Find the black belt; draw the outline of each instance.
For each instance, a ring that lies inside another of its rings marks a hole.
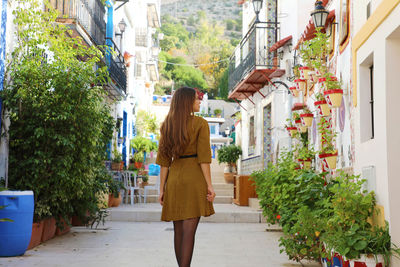
[[[197,154],[192,154],[194,155],[187,155],[179,156],[179,158],[190,158],[197,157]]]

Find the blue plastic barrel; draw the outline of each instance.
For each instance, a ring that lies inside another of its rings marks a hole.
[[[4,208],[0,210],[0,219],[6,218],[14,221],[12,222],[0,222],[0,257],[6,257],[19,256],[24,254],[30,242],[32,232],[32,228],[34,209],[34,200],[32,191],[2,191],[0,194],[0,206],[4,206]]]
[[[152,176],[156,176],[159,175],[160,171],[160,166],[156,164],[150,164],[149,167],[149,172],[148,174]]]

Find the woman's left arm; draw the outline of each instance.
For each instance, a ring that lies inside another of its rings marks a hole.
[[[201,163],[200,165],[205,179],[207,184],[207,192],[208,190],[207,199],[208,201],[213,202],[215,198],[216,194],[215,193],[212,185],[211,178],[210,164],[208,163]]]

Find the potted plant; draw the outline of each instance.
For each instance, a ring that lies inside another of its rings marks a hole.
[[[123,169],[123,166],[124,164],[122,160],[122,155],[115,147],[113,151],[113,156],[112,160],[111,169],[114,170],[119,171]]]
[[[137,152],[133,155],[134,165],[137,169],[139,169],[143,167],[144,159],[144,152],[138,151],[140,152]]]
[[[315,96],[317,101],[314,102],[314,104],[317,108],[321,116],[330,116],[331,114],[331,110],[328,104],[325,99],[324,95],[321,93],[317,93]]]
[[[299,95],[299,91],[295,85],[294,87],[290,87],[289,89],[294,97],[298,97]]]
[[[311,167],[312,160],[315,156],[316,153],[315,152],[312,148],[310,149],[309,150],[308,146],[302,146],[298,151],[297,159],[298,161],[301,165],[303,169],[310,169]]]
[[[294,125],[293,124],[291,119],[288,119],[286,120],[287,122],[286,128],[289,133],[289,134],[291,137],[295,137],[297,133],[297,127]]]
[[[121,190],[126,190],[122,181],[117,180],[110,177],[107,184],[108,188],[109,195],[108,202],[108,207],[118,207],[122,201]]]
[[[313,118],[314,116],[312,112],[310,111],[308,107],[305,107],[303,110],[303,114],[300,114],[301,121],[304,126],[309,127],[312,125]]]
[[[334,143],[336,139],[336,133],[332,128],[329,121],[325,117],[321,117],[320,121],[318,124],[318,129],[321,135],[321,147],[319,155],[319,157],[325,164],[329,169],[336,169],[337,156],[338,154],[337,150],[334,144]]]
[[[214,115],[219,118],[221,117],[222,111],[221,109],[214,109]]]
[[[341,88],[341,83],[335,79],[331,79],[333,78],[329,79],[326,79],[325,84],[326,89],[324,92],[325,99],[329,106],[336,108],[340,107],[342,102],[343,91]]]
[[[310,79],[309,72],[312,70],[308,67],[306,66],[301,67],[299,68],[300,74],[301,79],[308,80]]]
[[[140,187],[143,188],[145,188],[143,187],[148,185],[148,183],[149,178],[148,174],[144,174],[141,176],[142,182],[140,183]]]
[[[217,157],[219,164],[223,163],[227,163],[227,165],[224,169],[224,177],[226,182],[229,183],[233,183],[234,178],[234,174],[236,174],[236,163],[242,153],[242,150],[240,146],[237,146],[233,144],[231,145],[222,147],[222,148],[218,150],[218,157]]]
[[[307,83],[305,79],[297,79],[293,81],[297,84],[296,85],[297,89],[305,94],[306,92],[307,87]]]

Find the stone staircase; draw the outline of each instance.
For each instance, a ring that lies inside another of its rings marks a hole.
[[[217,160],[213,159],[211,166],[211,173],[212,181],[216,196],[214,203],[217,204],[231,204],[233,197],[233,184],[227,184],[224,179],[223,171],[225,166],[224,164],[219,165]],[[157,190],[148,190],[147,203],[158,203],[158,194]],[[156,182],[157,176],[149,176],[149,185],[154,185]],[[143,196],[143,189],[141,189],[141,193]]]

